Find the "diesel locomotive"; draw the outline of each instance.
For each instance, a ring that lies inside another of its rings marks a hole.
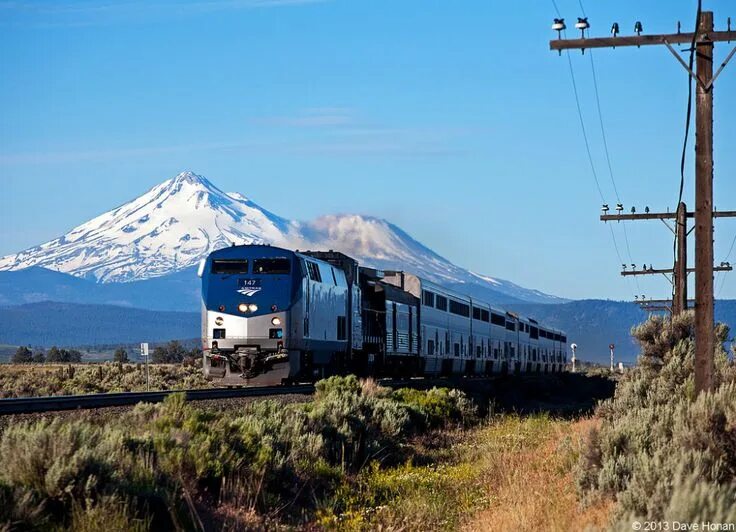
[[[538,373],[564,371],[567,362],[566,333],[451,290],[407,272],[380,270],[360,266],[355,259],[334,251],[293,251],[267,245],[242,245],[216,250],[200,263],[199,274],[202,280],[202,316],[203,370],[206,377],[225,385],[268,385],[316,380],[330,375],[352,373],[362,376],[424,376]]]

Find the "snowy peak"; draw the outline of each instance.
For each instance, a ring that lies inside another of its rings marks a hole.
[[[212,184],[204,177],[200,175],[194,173],[190,171],[184,171],[179,174],[173,178],[164,183],[171,183],[172,185],[176,185],[186,183],[208,187],[214,188]]]
[[[185,172],[163,182],[136,199],[80,225],[61,237],[18,254],[0,259],[0,270],[15,270],[35,265],[105,282],[119,282],[157,277],[192,266],[211,251],[234,243],[261,243],[281,240],[288,230],[290,222],[272,214],[252,202],[232,198],[203,177],[191,172]]]
[[[267,211],[245,196],[236,192],[226,193],[201,175],[186,171],[157,185],[139,197],[78,226],[62,236],[39,246],[0,259],[0,270],[17,270],[37,266],[103,282],[124,282],[159,277],[194,266],[211,252],[233,244],[266,243],[294,249],[334,249],[353,257],[366,265],[382,269],[400,269],[412,272],[433,281],[464,289],[469,293],[475,288],[505,295],[514,300],[533,302],[560,302],[560,299],[501,280],[469,272],[437,254],[388,221],[374,217],[352,214],[326,215],[309,222],[294,222]]]

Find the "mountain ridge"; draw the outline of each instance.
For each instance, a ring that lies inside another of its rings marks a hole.
[[[199,336],[199,313],[183,311],[177,312],[139,309],[108,304],[83,304],[41,301],[7,307],[0,304],[0,344],[49,346],[54,344],[72,347],[117,343],[132,343],[190,339]],[[629,365],[634,363],[639,352],[639,346],[630,334],[631,328],[647,319],[647,314],[633,302],[602,300],[581,300],[558,304],[523,304],[509,305],[508,309],[532,317],[548,325],[565,331],[569,342],[578,344],[577,354],[579,359],[605,364],[609,362],[609,343],[615,344],[615,359]],[[715,306],[716,321],[728,324],[736,324],[736,300],[718,300]]]

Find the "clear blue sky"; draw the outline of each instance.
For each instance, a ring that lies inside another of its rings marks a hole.
[[[438,252],[465,267],[567,297],[629,298],[639,290],[631,279],[623,279],[608,227],[597,220],[600,202],[585,153],[566,58],[548,51],[554,9],[551,0],[496,1],[364,0],[223,0],[123,2],[20,1],[0,3],[0,254],[11,253],[59,235],[91,217],[131,199],[184,169],[203,174],[225,190],[242,192],[261,205],[284,216],[303,220],[333,212],[359,212],[389,219]],[[687,88],[684,71],[663,47],[596,51],[594,56],[614,173],[623,203],[655,209],[675,208]],[[678,19],[686,30],[694,25],[694,0],[592,2],[584,2],[594,35],[606,35],[614,19],[630,34],[637,19],[649,33],[674,31]],[[736,61],[723,75],[716,89],[716,207],[736,210],[736,131]],[[572,55],[593,155],[607,201],[616,203],[601,143],[589,56]],[[659,221],[627,225],[633,262],[671,265],[671,236]],[[716,229],[716,256],[723,259],[736,231],[736,221],[718,221]],[[706,0],[722,30],[729,14],[736,20],[734,2]],[[641,279],[640,290],[651,297],[669,294],[665,279]],[[577,0],[556,0],[570,27],[581,12]],[[623,259],[630,263],[621,225],[613,227]],[[689,152],[686,198],[692,205],[692,158]],[[727,280],[721,296],[736,297],[736,279]],[[717,47],[718,58],[726,57],[727,44]]]

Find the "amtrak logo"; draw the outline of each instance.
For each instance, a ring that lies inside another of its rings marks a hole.
[[[262,290],[261,281],[260,279],[239,279],[237,292],[245,296],[249,297],[253,296]]]

